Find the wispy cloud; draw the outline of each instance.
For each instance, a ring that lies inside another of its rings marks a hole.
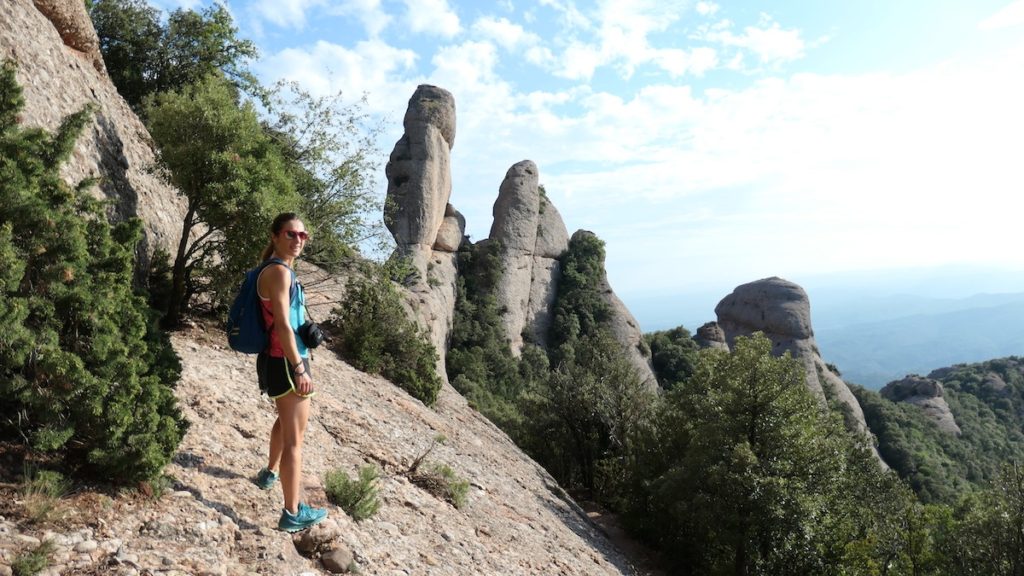
[[[330,14],[355,17],[361,22],[369,37],[374,38],[378,37],[393,20],[392,16],[385,12],[381,4],[381,0],[344,0],[332,6],[326,12]]]
[[[1015,0],[978,24],[978,28],[986,30],[1002,29],[1024,25],[1024,0]]]
[[[324,4],[325,0],[259,0],[252,5],[254,12],[262,19],[275,25],[286,28],[297,29],[303,29],[307,22],[307,13],[313,8]]]
[[[461,26],[459,17],[446,0],[403,0],[406,8],[405,21],[411,31],[415,33],[451,38],[455,36],[461,32]]]
[[[741,49],[753,55],[763,64],[775,65],[796,60],[804,56],[807,46],[799,29],[785,29],[768,15],[763,14],[757,25],[744,27],[741,33],[736,33],[732,22],[723,19],[712,26],[705,27],[693,38],[722,46]]]

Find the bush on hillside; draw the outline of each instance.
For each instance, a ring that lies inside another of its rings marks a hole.
[[[350,478],[348,474],[340,469],[329,471],[325,478],[324,484],[325,492],[329,501],[343,509],[351,518],[357,522],[372,516],[378,511],[381,505],[376,484],[380,474],[374,466],[364,466],[360,471],[357,479]]]
[[[402,306],[400,294],[390,281],[377,272],[366,276],[353,277],[349,282],[344,300],[334,312],[336,319],[331,322],[334,335],[334,348],[346,361],[363,371],[384,376],[429,406],[434,403],[442,385],[436,370],[438,355],[432,344],[409,317]]]
[[[135,220],[109,225],[102,205],[87,194],[88,181],[73,189],[60,180],[59,169],[89,118],[88,110],[69,116],[53,136],[39,129],[21,129],[15,121],[23,102],[12,64],[0,67],[0,321],[4,326],[0,339],[0,430],[6,439],[22,443],[26,450],[53,454],[66,461],[75,473],[93,472],[99,477],[129,482],[155,477],[169,460],[187,428],[177,408],[172,389],[180,374],[180,364],[166,337],[155,330],[155,317],[144,296],[133,293],[134,250],[141,236],[141,223]]]

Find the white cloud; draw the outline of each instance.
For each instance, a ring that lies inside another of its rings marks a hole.
[[[1024,25],[1024,0],[1015,0],[978,24],[978,29],[990,30],[1014,27]]]
[[[359,20],[370,37],[377,37],[392,22],[392,17],[382,9],[381,0],[345,0],[331,7],[328,12],[335,15],[353,16]]]
[[[415,82],[410,80],[398,80],[413,70],[417,57],[413,51],[396,48],[375,38],[357,43],[353,49],[323,41],[307,48],[290,48],[267,56],[256,65],[261,77],[271,82],[281,79],[294,80],[315,95],[329,95],[341,90],[355,99],[365,93],[370,94],[369,105],[370,112],[388,112],[402,106],[412,92],[407,87]]]
[[[719,11],[720,7],[719,5],[713,2],[705,1],[699,1],[696,5],[696,9],[697,13],[703,16],[710,16],[714,14]]]
[[[403,0],[406,7],[405,21],[412,32],[449,38],[453,37],[460,33],[461,27],[459,17],[449,5],[447,0]]]
[[[732,23],[726,20],[721,21],[697,34],[696,38],[729,47],[741,48],[755,54],[762,63],[777,64],[795,60],[803,57],[806,46],[800,30],[783,28],[769,16],[763,14],[757,26],[746,26],[741,34],[737,34],[732,31]]]
[[[301,29],[306,25],[306,14],[313,8],[324,4],[324,0],[258,0],[252,8],[259,17],[276,25],[284,28]]]
[[[527,31],[521,26],[512,22],[505,18],[496,18],[492,16],[485,16],[480,18],[474,23],[472,28],[475,33],[486,39],[492,40],[507,50],[514,51],[520,47],[535,46],[540,40],[536,34]]]

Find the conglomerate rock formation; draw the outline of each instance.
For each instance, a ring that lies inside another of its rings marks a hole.
[[[117,91],[101,65],[97,66],[98,42],[81,0],[4,0],[0,5],[0,58],[14,62],[17,67],[16,77],[23,90],[25,106],[19,118],[23,125],[54,131],[65,117],[88,106],[94,106],[93,119],[77,142],[70,158],[61,168],[61,176],[72,185],[88,177],[101,177],[97,191],[113,202],[114,217],[120,219],[138,216],[143,220],[145,234],[139,249],[141,269],[145,269],[150,254],[159,247],[172,254],[177,246],[186,205],[175,189],[151,172],[155,159],[153,143],[146,129]]]
[[[448,202],[452,192],[450,154],[455,139],[455,102],[450,92],[436,86],[420,85],[411,97],[404,119],[405,132],[395,145],[386,168],[388,184],[384,221],[395,238],[398,257],[407,258],[417,273],[408,285],[413,297],[412,307],[421,325],[428,330],[433,343],[441,356],[438,373],[445,379],[443,356],[453,321],[457,272],[456,253],[464,235],[465,219]]]
[[[936,425],[943,432],[959,436],[961,431],[944,397],[944,390],[942,385],[939,381],[915,375],[910,375],[901,380],[890,382],[880,390],[880,394],[885,398],[895,402],[902,402],[919,407]]]
[[[848,419],[861,431],[868,431],[862,409],[845,382],[830,370],[821,357],[815,341],[811,322],[809,298],[803,288],[796,284],[777,277],[773,277],[741,285],[719,303],[715,309],[718,319],[718,324],[724,332],[727,343],[731,346],[738,336],[748,336],[756,332],[762,332],[772,341],[773,353],[780,356],[787,351],[804,366],[807,386],[823,403],[828,399],[838,402],[848,413]]]
[[[565,225],[553,204],[541,195],[539,188],[539,170],[535,163],[528,159],[511,166],[500,186],[498,197],[493,206],[493,221],[488,239],[501,245],[500,257],[503,273],[497,296],[507,337],[513,352],[518,355],[523,347],[523,332],[528,331],[534,341],[543,347],[546,343],[550,319],[550,310],[557,294],[557,283],[560,272],[559,258],[568,247],[568,236]]]

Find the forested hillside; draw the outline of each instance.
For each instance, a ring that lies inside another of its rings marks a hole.
[[[942,384],[946,402],[962,432],[958,435],[941,431],[917,406],[885,399],[878,392],[856,387],[855,392],[863,408],[869,426],[878,439],[878,449],[888,464],[907,480],[923,502],[954,502],[965,493],[987,486],[1007,463],[1024,462],[1024,362],[1017,356],[972,364],[961,364],[932,371],[928,376]]]

